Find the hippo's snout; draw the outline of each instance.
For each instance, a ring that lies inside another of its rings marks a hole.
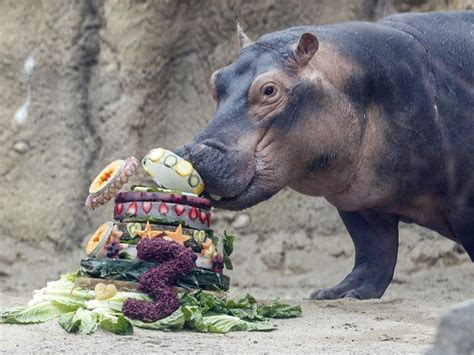
[[[204,180],[206,187],[205,189],[208,193],[224,197],[232,197],[237,195],[244,190],[251,180],[255,172],[254,168],[255,164],[250,164],[242,158],[240,152],[227,147],[217,142],[199,142],[194,144],[182,146],[175,150],[176,154],[190,161]]]
[[[177,155],[181,157],[186,160],[189,160],[189,147],[188,145],[184,145],[174,149],[173,152]]]

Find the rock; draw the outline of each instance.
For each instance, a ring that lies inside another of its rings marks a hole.
[[[29,146],[27,142],[23,141],[18,141],[13,145],[13,149],[18,153],[20,154],[24,154],[29,151]]]
[[[452,307],[442,315],[439,323],[435,342],[431,349],[425,354],[430,355],[470,355],[474,354],[474,300],[470,300],[456,305]]]
[[[241,229],[245,228],[249,226],[251,222],[251,218],[249,214],[247,213],[239,213],[237,215],[232,223],[232,227],[236,229]]]

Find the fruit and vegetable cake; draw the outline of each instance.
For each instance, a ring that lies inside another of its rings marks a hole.
[[[132,334],[134,326],[151,329],[172,330],[187,328],[202,332],[213,332],[224,333],[237,330],[271,330],[275,328],[268,318],[285,318],[299,316],[301,312],[300,306],[291,306],[275,301],[271,304],[259,305],[253,297],[248,295],[238,300],[226,300],[226,293],[229,289],[230,278],[224,274],[224,269],[232,269],[231,255],[233,250],[234,236],[225,233],[219,238],[211,227],[211,200],[206,197],[204,182],[192,164],[168,150],[159,148],[150,150],[141,161],[141,166],[153,181],[151,186],[132,185],[129,191],[120,191],[130,183],[140,164],[135,157],[116,160],[105,167],[91,183],[85,205],[93,210],[114,200],[114,220],[103,222],[90,237],[85,248],[85,256],[80,262],[79,271],[62,276],[60,280],[48,283],[47,287],[36,291],[28,306],[0,312],[0,320],[9,323],[36,323],[59,317],[59,323],[67,332],[92,333],[99,327],[118,334]]]
[[[145,256],[147,248],[164,248],[164,246],[180,248],[191,256],[193,267],[181,276],[173,276],[174,281],[167,286],[174,290],[204,290],[221,294],[229,289],[230,278],[222,273],[225,265],[232,268],[229,257],[233,247],[233,236],[225,234],[223,241],[223,248],[220,253],[217,248],[218,239],[211,228],[211,200],[198,194],[203,192],[204,184],[199,174],[188,161],[182,159],[170,151],[158,148],[147,153],[142,161],[142,166],[155,183],[155,186],[132,186],[129,192],[119,192],[131,179],[138,166],[138,160],[133,157],[123,160],[116,160],[103,169],[91,184],[85,205],[93,209],[105,204],[115,198],[114,221],[105,222],[93,234],[87,244],[86,249],[87,258],[83,259],[80,266],[81,278],[77,281],[83,286],[95,286],[102,283],[120,288],[144,290],[143,275],[172,260],[164,260],[165,256]]]

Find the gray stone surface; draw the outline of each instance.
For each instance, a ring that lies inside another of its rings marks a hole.
[[[435,343],[431,349],[425,354],[430,355],[470,355],[474,354],[474,299],[472,299],[452,307],[441,316],[438,327]]]

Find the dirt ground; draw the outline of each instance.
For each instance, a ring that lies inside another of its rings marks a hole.
[[[348,299],[333,301],[310,301],[305,299],[312,290],[308,288],[240,288],[232,290],[231,296],[237,296],[249,291],[262,300],[278,297],[292,303],[301,303],[303,310],[303,318],[274,321],[279,326],[276,331],[265,333],[247,333],[237,332],[224,335],[203,334],[188,332],[174,333],[136,329],[134,336],[121,337],[100,331],[90,336],[80,336],[65,333],[55,321],[34,325],[10,325],[0,324],[0,348],[2,352],[13,353],[51,352],[58,353],[106,353],[156,352],[165,353],[182,352],[205,353],[258,353],[262,354],[285,353],[360,353],[365,354],[384,353],[422,353],[429,348],[434,338],[438,318],[443,311],[453,304],[474,297],[474,269],[469,262],[454,266],[434,268],[417,272],[400,281],[394,282],[381,300],[360,301]],[[5,292],[1,296],[0,308],[22,304],[28,300],[28,294]]]

